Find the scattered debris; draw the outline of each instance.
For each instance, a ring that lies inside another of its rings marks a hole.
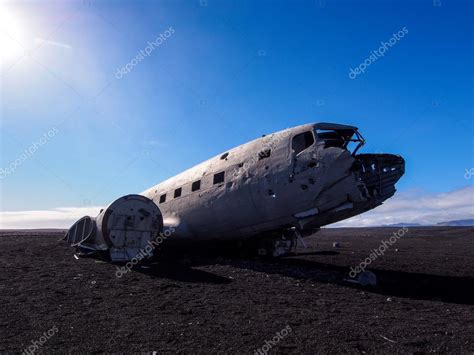
[[[375,274],[369,271],[364,271],[366,272],[363,272],[358,275],[358,279],[359,283],[363,286],[376,286],[377,282],[377,278]]]
[[[363,272],[358,274],[356,278],[347,278],[343,281],[359,284],[362,286],[376,286],[377,282],[377,278],[375,274],[369,271],[365,271]]]
[[[382,335],[380,335],[382,338],[390,342],[395,343],[397,342],[395,341],[390,339]]]

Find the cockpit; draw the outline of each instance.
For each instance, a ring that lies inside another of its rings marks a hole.
[[[361,147],[365,144],[365,140],[358,131],[357,127],[343,125],[324,123],[315,124],[314,130],[316,138],[316,144],[322,146],[324,148],[335,147],[347,150],[351,152],[353,157]]]

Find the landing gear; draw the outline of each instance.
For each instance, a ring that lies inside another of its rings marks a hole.
[[[290,239],[285,239],[283,238],[279,240],[262,240],[262,246],[256,250],[259,256],[270,257],[278,257],[286,255],[290,253],[293,247],[294,242]]]
[[[279,257],[287,255],[294,249],[296,248],[298,240],[302,240],[301,234],[299,232],[296,228],[292,227],[287,229],[272,233],[268,236],[261,239],[257,241],[256,247],[257,255],[265,257]]]

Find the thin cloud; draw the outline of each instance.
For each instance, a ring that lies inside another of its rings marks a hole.
[[[42,228],[68,228],[76,221],[80,218],[86,215],[95,216],[99,213],[101,207],[68,207],[64,208],[58,208],[50,210],[17,211],[7,212],[0,212],[0,229],[19,229]]]
[[[371,211],[344,221],[339,222],[330,226],[339,227],[354,227],[377,226],[402,223],[417,223],[423,225],[431,225],[450,220],[470,219],[474,218],[474,186],[469,186],[449,192],[434,194],[425,194],[418,191],[410,191],[403,193],[397,194],[382,205]]]

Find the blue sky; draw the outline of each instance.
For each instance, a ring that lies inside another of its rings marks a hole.
[[[463,211],[474,216],[472,178],[465,173],[474,167],[473,100],[473,3],[469,1],[338,1],[324,0],[302,1],[148,1],[134,2],[85,0],[73,2],[8,2],[1,4],[0,39],[2,70],[0,80],[1,148],[0,165],[2,169],[0,210],[4,212],[49,211],[64,208],[81,211],[105,205],[124,194],[137,193],[207,158],[266,133],[309,122],[326,121],[357,125],[368,142],[363,151],[399,153],[407,160],[407,172],[398,185],[400,194],[408,199],[441,198],[452,192],[465,191],[463,209],[471,200],[471,208]],[[351,80],[349,72],[367,59],[373,51],[405,27],[408,32],[361,74]],[[161,35],[160,43],[120,78],[115,74]],[[26,157],[21,153],[33,146],[34,153]]]

